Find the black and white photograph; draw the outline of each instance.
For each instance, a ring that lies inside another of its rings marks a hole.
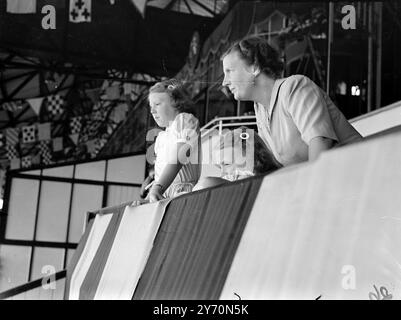
[[[135,300],[130,303],[148,303],[144,319],[211,317],[255,318],[257,302],[272,300],[401,300],[401,0],[365,1],[334,1],[154,0],[0,0],[0,300]]]

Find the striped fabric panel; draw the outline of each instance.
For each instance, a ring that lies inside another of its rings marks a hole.
[[[169,200],[160,201],[160,202],[133,207],[127,206],[124,212],[122,220],[109,255],[96,291],[94,299],[101,299],[130,300],[136,287],[138,281],[146,264],[147,259],[153,246],[153,242],[162,219]]]
[[[110,252],[116,235],[120,225],[125,207],[120,206],[117,211],[118,212],[113,212],[112,217],[110,222],[89,268],[83,281],[79,291],[79,300],[93,300],[100,280]]]
[[[85,231],[81,238],[77,247],[67,267],[66,281],[64,297],[66,299],[68,299],[70,292],[70,285],[72,274],[73,274],[81,256],[86,245],[90,234],[91,232],[94,221],[94,219],[91,219],[85,229]]]
[[[96,253],[100,243],[104,236],[106,230],[111,220],[112,215],[102,215],[98,214],[96,216],[86,242],[85,246],[80,255],[78,251],[73,254],[79,258],[79,259],[75,267],[69,280],[68,290],[69,292],[67,298],[71,300],[78,300],[81,286],[84,279]]]
[[[16,145],[19,141],[19,129],[17,128],[10,128],[6,129],[6,143],[9,145]]]
[[[182,196],[172,200],[156,237],[154,246],[132,299],[215,299],[219,297],[243,230],[260,186],[262,178],[254,178],[244,180],[221,187],[202,191]]]
[[[221,295],[220,299],[234,299],[234,291],[244,299],[315,299],[320,296],[324,299],[382,299],[380,292],[382,286],[395,299],[401,298],[401,273],[400,269],[401,255],[401,153],[399,149],[401,138],[399,133],[326,152],[314,163],[283,171],[265,178],[261,187],[247,225],[244,232]]]

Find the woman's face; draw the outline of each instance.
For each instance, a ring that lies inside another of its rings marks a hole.
[[[235,100],[252,100],[252,95],[254,87],[254,82],[255,78],[252,72],[252,67],[247,65],[244,60],[240,58],[238,52],[234,51],[226,55],[223,59],[223,65],[224,79],[222,85],[227,86],[234,96]]]
[[[174,102],[171,97],[167,93],[163,92],[161,93],[153,92],[149,94],[149,99],[150,111],[152,115],[158,126],[163,127],[168,127],[175,118],[179,112],[178,110],[174,108]]]

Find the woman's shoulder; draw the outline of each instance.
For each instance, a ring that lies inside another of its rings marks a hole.
[[[318,88],[318,87],[315,82],[314,82],[308,77],[304,75],[298,74],[294,75],[292,75],[288,77],[281,79],[282,81],[282,86],[281,84],[282,89],[288,93],[292,93],[297,90],[306,88],[310,87]]]

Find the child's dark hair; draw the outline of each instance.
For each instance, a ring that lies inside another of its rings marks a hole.
[[[221,150],[227,146],[235,146],[240,145],[242,152],[247,151],[247,142],[249,144],[252,139],[249,139],[249,135],[247,138],[247,133],[249,130],[253,130],[253,141],[254,145],[249,147],[248,150],[254,150],[254,164],[253,168],[254,174],[262,174],[272,172],[282,167],[282,165],[276,160],[274,156],[271,152],[267,147],[265,143],[256,131],[248,128],[244,126],[242,126],[234,130],[232,130],[227,133],[220,139],[219,148]],[[241,135],[237,133],[242,132]]]
[[[280,77],[284,67],[283,63],[280,59],[278,51],[268,44],[266,40],[260,37],[253,36],[234,42],[225,52],[221,57],[221,61],[226,56],[232,52],[237,52],[241,58],[249,65],[253,65],[259,68],[261,72],[275,79]]]
[[[181,112],[187,112],[192,113],[193,104],[187,91],[184,84],[180,81],[176,79],[172,78],[167,80],[162,81],[155,84],[149,89],[149,93],[167,93],[172,99],[175,103],[174,108]]]

